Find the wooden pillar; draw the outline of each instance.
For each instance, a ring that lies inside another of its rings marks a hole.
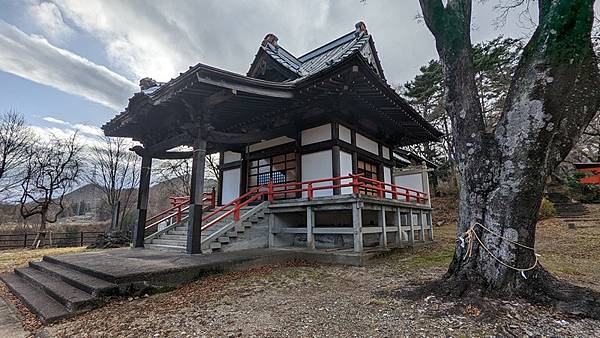
[[[423,218],[424,214],[422,211],[419,211],[418,216],[419,216],[420,234],[420,241],[424,242],[425,240],[425,236],[424,230],[425,232],[425,227]]]
[[[351,133],[351,143],[353,147],[352,158],[352,173],[357,175],[358,171],[358,166],[357,168],[358,162],[358,155],[356,149],[356,132],[352,128]]]
[[[410,245],[413,246],[414,246],[414,231],[413,218],[413,214],[412,209],[409,209],[409,212],[407,216],[408,218],[408,223],[410,227],[409,233],[409,237]]]
[[[151,173],[152,158],[149,156],[143,156],[142,159],[138,194],[137,207],[138,215],[133,234],[133,247],[144,247],[144,235],[147,216],[147,212],[149,192]]]
[[[397,228],[396,242],[397,246],[401,248],[404,247],[402,236],[403,232],[402,231],[402,216],[400,208],[396,208],[395,211],[395,225]]]
[[[268,227],[269,233],[268,242],[269,248],[271,248],[275,246],[275,240],[274,235],[275,237],[275,215],[274,213],[270,213],[268,217],[269,217],[268,222]]]
[[[387,236],[386,219],[385,208],[382,204],[380,211],[379,209],[379,217],[378,219],[379,225],[382,229],[382,231],[380,237],[380,246],[384,248],[387,248]]]
[[[362,222],[362,207],[359,202],[354,202],[352,205],[352,217],[353,225],[354,247],[354,252],[363,252],[363,245]]]
[[[191,190],[188,224],[186,252],[189,254],[197,254],[201,253],[201,231],[202,223],[204,176],[205,165],[206,141],[200,130],[194,143],[191,182]]]
[[[430,210],[427,214],[428,217],[427,218],[429,226],[430,234],[430,240],[433,241],[434,239],[433,229],[432,214]]]
[[[314,232],[315,216],[313,210],[311,206],[306,207],[306,222],[307,232],[306,230],[307,236],[307,247],[310,249],[315,249],[315,241]]]
[[[223,178],[224,174],[223,172],[224,156],[224,152],[220,152],[219,161],[219,169],[220,167],[219,173],[219,177],[217,178],[218,182],[218,188],[217,205],[222,205],[223,182]]]
[[[248,155],[245,149],[241,151],[240,177],[240,183],[239,196],[241,196],[247,192],[248,174]]]
[[[332,131],[331,130],[333,143],[332,150],[332,177],[337,177],[341,176],[340,173],[340,148],[338,144],[339,140],[339,124],[336,122],[331,123]],[[338,187],[333,189],[333,195],[341,195],[341,188]],[[340,185],[340,180],[334,180],[332,185]]]

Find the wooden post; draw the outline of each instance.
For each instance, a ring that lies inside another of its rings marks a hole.
[[[409,209],[408,218],[408,223],[410,227],[409,233],[409,237],[410,245],[413,246],[414,246],[414,233],[413,218],[413,214],[412,209]]]
[[[306,207],[306,213],[307,241],[307,247],[310,249],[315,249],[315,241],[313,229],[314,229],[315,217],[314,213],[311,206]]]
[[[433,241],[434,239],[433,230],[432,215],[431,211],[426,214],[430,232],[430,240]]]
[[[82,230],[80,233],[80,246],[83,246],[84,244],[84,233]]]
[[[420,241],[424,242],[425,240],[425,236],[424,230],[425,232],[425,227],[423,219],[424,214],[421,210],[418,215],[419,215],[420,234]]]
[[[137,248],[140,247],[144,247],[144,235],[147,216],[148,199],[150,183],[152,159],[150,156],[143,156],[142,158],[137,205],[138,215],[133,234],[133,246]]]
[[[206,141],[202,134],[201,129],[199,129],[198,134],[194,143],[191,182],[191,191],[189,212],[186,251],[189,254],[197,254],[201,253],[201,231],[202,223],[203,201],[204,176],[206,148]]]
[[[352,217],[353,225],[354,247],[354,252],[363,252],[363,246],[362,223],[362,206],[357,202],[352,203]]]
[[[395,224],[397,227],[396,243],[398,247],[403,248],[404,246],[402,238],[402,232],[403,234],[402,225],[402,220],[400,208],[396,208],[395,213]]]
[[[27,245],[27,233],[25,233],[24,236],[24,244],[23,248],[24,246],[26,249]]]
[[[385,208],[382,204],[380,211],[379,212],[379,224],[382,229],[382,232],[380,236],[380,246],[384,248],[387,248],[387,238],[386,219]]]
[[[269,232],[268,242],[269,248],[275,247],[274,246],[274,239],[275,233],[274,235],[275,225],[275,215],[274,213],[270,213],[269,216],[268,224]]]

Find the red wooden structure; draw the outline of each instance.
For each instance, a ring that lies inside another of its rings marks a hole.
[[[574,165],[576,169],[581,172],[588,172],[593,174],[593,176],[584,177],[580,179],[580,183],[585,184],[596,184],[600,189],[600,162],[596,162],[594,163],[578,163]]]
[[[266,185],[252,188],[246,193],[224,205],[215,208],[215,189],[210,193],[205,193],[204,201],[206,210],[213,210],[202,217],[202,231],[233,214],[234,220],[239,220],[241,209],[249,204],[263,199],[263,195],[271,203],[275,196],[282,193],[305,193],[308,200],[314,199],[314,191],[348,187],[352,189],[352,194],[360,196],[361,191],[374,192],[376,198],[386,198],[421,204],[427,203],[429,197],[426,193],[405,187],[365,177],[361,174],[350,174],[344,176],[280,184],[274,184],[270,182]],[[158,223],[174,218],[177,223],[182,219],[182,214],[186,212],[189,206],[189,196],[170,197],[172,207],[148,219],[145,230],[155,227]]]

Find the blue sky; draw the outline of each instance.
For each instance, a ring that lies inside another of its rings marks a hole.
[[[354,29],[354,23],[362,19],[373,36],[389,81],[394,84],[405,83],[417,73],[419,66],[436,57],[434,41],[424,25],[414,18],[419,14],[418,0],[386,1],[379,0],[359,1],[318,1],[314,0],[292,1],[244,1],[222,0],[218,1],[62,0],[49,1],[29,0],[18,1],[0,0],[0,99],[0,111],[13,109],[23,113],[39,133],[64,132],[76,129],[91,137],[99,133],[98,127],[124,108],[128,99],[137,88],[138,79],[148,76],[164,82],[199,62],[241,73],[246,72],[264,35],[274,32],[279,38],[279,44],[295,54],[299,55]],[[481,4],[476,1],[473,24],[473,42],[490,39],[502,34],[515,37],[525,37],[531,33],[531,26],[516,14],[511,15],[505,25],[496,30],[491,24],[498,14],[493,8],[497,2],[491,0]]]

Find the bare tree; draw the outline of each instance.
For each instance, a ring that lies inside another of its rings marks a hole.
[[[180,160],[164,160],[160,162],[155,171],[161,182],[168,184],[171,193],[181,196],[190,196],[190,186],[192,163],[191,159],[182,159]],[[216,154],[206,155],[206,178],[218,179],[220,174],[219,161],[219,156]]]
[[[77,181],[80,171],[81,164],[80,155],[81,147],[76,140],[76,134],[67,139],[55,138],[47,143],[31,147],[28,152],[28,157],[25,167],[24,177],[21,183],[22,189],[22,194],[20,202],[20,213],[24,219],[37,215],[40,217],[37,237],[33,245],[37,247],[44,244],[47,224],[56,222],[58,217],[64,210],[63,198]]]
[[[180,160],[165,160],[160,162],[155,171],[160,181],[168,185],[171,194],[174,194],[180,196],[190,196],[190,186],[192,162],[191,159],[182,159]]]
[[[27,159],[27,151],[32,139],[31,132],[26,124],[22,115],[14,111],[10,111],[0,114],[0,200],[14,188],[19,186],[21,170]]]
[[[207,173],[206,177],[211,178],[218,180],[219,176],[220,176],[219,159],[219,155],[217,154],[209,154],[211,155],[206,155]]]
[[[113,219],[113,221],[117,215],[118,221],[116,225],[111,222],[111,231],[118,230],[123,231],[123,221],[128,212],[132,208],[133,204],[134,189],[138,180],[137,157],[133,152],[129,151],[129,142],[122,138],[118,138],[102,137],[102,144],[91,147],[91,151],[89,155],[89,171],[86,176],[87,180],[98,187],[103,192],[103,201],[109,209]]]
[[[569,312],[600,317],[600,297],[590,290],[573,286],[558,280],[540,265],[534,250],[537,216],[546,179],[569,152],[600,107],[600,80],[597,63],[591,40],[593,0],[538,0],[539,22],[535,32],[525,47],[509,88],[503,109],[495,129],[486,129],[477,86],[470,33],[472,0],[420,0],[424,19],[435,40],[442,67],[445,90],[445,105],[451,119],[456,159],[458,163],[460,195],[458,239],[454,257],[441,287],[455,295],[476,294],[519,296],[553,305]]]

